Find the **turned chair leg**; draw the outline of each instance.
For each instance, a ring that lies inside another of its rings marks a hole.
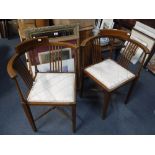
[[[83,93],[84,85],[84,72],[83,74],[82,72],[81,77],[80,90],[80,97],[83,97]]]
[[[102,115],[102,119],[105,119],[106,118],[106,114],[108,109],[109,103],[111,97],[111,93],[107,92],[105,92],[104,95],[104,99],[103,108]]]
[[[25,104],[23,104],[23,108],[27,117],[30,124],[34,132],[35,131],[36,133],[37,129],[32,115],[31,110],[29,106]]]
[[[131,95],[136,82],[137,82],[137,79],[134,79],[131,84],[127,95],[125,100],[125,104],[127,104]]]
[[[75,134],[76,130],[76,104],[72,105],[72,129]]]

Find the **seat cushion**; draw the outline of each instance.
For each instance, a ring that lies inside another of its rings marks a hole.
[[[92,76],[98,81],[104,85],[108,90],[112,90],[116,88],[123,83],[135,77],[135,75],[129,71],[118,64],[114,61],[110,59],[107,59],[97,64],[91,66],[85,69],[85,73],[86,72]]]
[[[75,99],[75,74],[73,73],[38,73],[36,77],[32,88],[28,96],[27,100],[30,102],[46,102],[61,103],[59,102],[66,103],[74,103]]]

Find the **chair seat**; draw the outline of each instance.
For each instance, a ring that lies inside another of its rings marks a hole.
[[[85,72],[92,76],[95,79],[110,91],[118,87],[122,84],[128,81],[129,80],[133,79],[135,76],[135,75],[126,69],[124,68],[114,61],[110,59],[107,59],[97,64],[90,66],[85,69]]]
[[[53,103],[59,103],[68,104],[73,103],[74,105],[75,99],[75,74],[73,73],[38,73],[36,77],[32,88],[27,98],[28,102],[33,103],[39,102],[44,103],[44,102]]]

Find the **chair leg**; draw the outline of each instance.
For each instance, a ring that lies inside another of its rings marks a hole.
[[[129,103],[128,102],[134,87],[136,82],[138,79],[134,79],[131,84],[127,95],[125,100],[125,104]]]
[[[23,105],[23,108],[27,117],[30,124],[34,132],[35,131],[36,133],[37,129],[32,115],[31,110],[29,106],[25,104],[21,104]]]
[[[102,119],[105,119],[106,118],[106,114],[108,109],[109,103],[111,97],[111,93],[107,92],[105,92],[104,97],[103,110],[102,115]]]
[[[84,85],[84,73],[81,74],[81,78],[80,91],[80,97],[83,97],[83,93]]]
[[[72,127],[74,134],[76,131],[76,104],[72,105]]]

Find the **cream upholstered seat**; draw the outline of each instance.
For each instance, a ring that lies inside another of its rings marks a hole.
[[[48,113],[56,108],[61,107],[65,107],[71,110],[71,114],[72,128],[74,133],[76,129],[76,82],[77,84],[76,78],[77,64],[76,66],[77,60],[76,62],[77,54],[77,46],[72,45],[74,44],[59,42],[50,42],[48,37],[36,37],[38,38],[30,39],[24,41],[16,47],[16,51],[10,60],[7,66],[8,73],[11,78],[15,81],[24,111],[33,130],[37,132],[37,128],[35,122],[37,121]],[[40,106],[47,107],[47,110],[43,110],[43,112],[34,118],[32,113],[31,106],[32,107]],[[70,54],[69,60],[63,60],[62,51],[68,49]],[[50,51],[48,58],[44,55],[43,59],[39,60],[40,53],[47,52],[45,49],[49,49]],[[27,89],[22,90],[23,86],[20,85],[19,78],[21,78],[27,88]],[[34,72],[32,67],[30,66],[34,66]],[[49,64],[43,64],[47,62]],[[26,54],[26,59],[24,58]],[[45,62],[42,60],[46,60]]]
[[[81,74],[80,95],[82,98],[84,88],[85,76],[92,79],[96,84],[100,86],[103,91],[104,95],[103,100],[102,118],[104,119],[106,116],[112,94],[115,91],[122,86],[124,86],[127,84],[131,84],[124,103],[127,103],[131,95],[133,89],[140,76],[140,72],[143,67],[144,62],[146,57],[149,52],[149,50],[141,43],[132,38],[131,39],[131,34],[126,31],[114,29],[104,29],[96,36],[87,38],[82,42],[80,46],[81,62]],[[104,47],[101,43],[101,38],[107,38],[109,39],[108,43]],[[110,58],[103,61],[104,56],[108,56]],[[137,64],[136,62],[137,58],[141,60]],[[131,60],[135,60],[132,62],[131,64]]]
[[[67,104],[68,103],[74,103],[75,101],[75,96],[74,91],[75,93],[75,74],[73,73],[37,73],[34,83],[30,92],[27,99],[30,102],[45,102],[58,103],[62,102]]]
[[[86,68],[85,71],[86,72],[92,76],[98,81],[104,85],[104,86],[110,90],[112,90],[116,88],[121,84],[135,77],[135,75],[126,69],[124,68],[114,61],[110,59],[107,59],[101,62]]]

